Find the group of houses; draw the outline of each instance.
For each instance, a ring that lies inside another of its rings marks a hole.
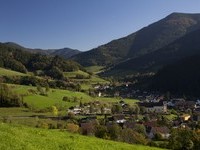
[[[76,115],[93,115],[97,114],[95,115],[100,114],[111,114],[111,108],[107,107],[103,105],[98,101],[93,101],[95,102],[85,103],[81,105],[82,106],[78,105],[74,107],[70,107],[68,110],[68,113],[72,113]]]
[[[86,115],[86,117],[80,120],[79,124],[83,131],[89,134],[92,129],[95,125],[98,117],[90,117],[97,115],[105,115],[105,125],[108,126],[115,124],[117,124],[123,128],[133,128],[137,125],[143,125],[145,128],[147,136],[152,139],[158,134],[164,139],[168,139],[170,135],[170,128],[166,125],[162,125],[158,124],[158,118],[156,114],[161,115],[166,115],[169,113],[169,109],[173,109],[179,112],[182,112],[182,115],[179,115],[176,120],[170,121],[171,127],[175,128],[180,127],[186,127],[191,120],[196,122],[200,121],[200,100],[194,101],[187,101],[182,98],[171,99],[167,101],[163,100],[165,98],[158,96],[153,95],[147,96],[137,104],[143,112],[140,111],[140,115],[144,117],[146,114],[151,116],[149,120],[143,121],[136,119],[138,114],[132,113],[127,109],[128,104],[126,104],[122,99],[119,103],[123,109],[120,114],[113,114],[111,107],[104,106],[103,107],[99,101],[95,101],[92,103],[88,103],[80,106],[73,107],[67,111],[71,112],[77,115]],[[100,88],[109,88],[107,87],[97,87]],[[101,94],[98,95],[101,96]],[[146,94],[148,93],[143,93]]]
[[[160,102],[141,102],[140,101],[139,106],[144,108],[146,113],[167,113],[167,102],[163,101],[158,101]]]

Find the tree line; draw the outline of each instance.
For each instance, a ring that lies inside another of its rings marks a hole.
[[[40,54],[38,53],[32,53],[17,48],[13,48],[9,47],[4,44],[0,44],[0,67],[7,68],[16,71],[24,73],[26,73],[29,71],[34,72],[38,75],[47,76],[49,76],[54,79],[60,79],[64,78],[63,72],[67,72],[79,70],[84,70],[84,68],[79,64],[74,61],[70,60],[65,60],[62,58],[58,56],[53,56],[55,57]],[[37,72],[40,71],[40,73]]]
[[[1,83],[0,84],[0,107],[16,107],[23,106],[23,102],[22,97],[11,90],[8,85]]]

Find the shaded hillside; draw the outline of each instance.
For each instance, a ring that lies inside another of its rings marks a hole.
[[[81,64],[85,66],[100,65],[100,66],[109,65],[113,63],[115,63],[122,60],[126,57],[133,42],[135,37],[135,33],[131,35],[117,40],[115,40],[107,44],[103,45],[99,47],[83,53],[79,54],[72,58]]]
[[[132,58],[136,58],[143,55],[150,53],[159,49],[165,46],[188,33],[200,27],[200,14],[189,14],[173,13],[165,18],[142,29],[126,37],[116,40],[104,45],[86,52],[77,55],[73,58],[80,63],[85,66],[96,65],[106,65],[115,64],[128,59]]]
[[[185,36],[162,48],[156,51],[138,58],[132,59],[115,66],[110,70],[108,72],[112,73],[111,72],[119,70],[124,71],[130,70],[139,71],[155,71],[162,67],[164,65],[172,63],[185,57],[190,56],[197,54],[200,54],[200,29],[199,29],[185,35]]]
[[[200,92],[199,94],[200,88],[200,55],[195,55],[197,56],[193,56],[185,58],[171,65],[169,65],[160,70],[155,76],[151,85],[151,88],[165,92],[170,91],[170,92],[182,95],[186,94],[187,95],[200,96]]]

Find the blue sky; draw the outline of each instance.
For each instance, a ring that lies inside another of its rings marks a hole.
[[[89,50],[103,44],[107,43],[112,40],[120,38],[132,33],[154,22],[159,20],[173,12],[196,13],[200,13],[200,0],[0,0],[0,42],[13,41],[26,47],[35,48],[42,48],[46,49],[51,48],[59,48],[68,47],[84,51]]]

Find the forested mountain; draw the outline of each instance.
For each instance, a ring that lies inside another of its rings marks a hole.
[[[56,55],[64,58],[67,59],[71,57],[80,53],[81,53],[81,51],[73,49],[68,48],[64,48],[62,49],[48,50],[46,50],[48,54],[53,55],[51,56],[56,56]]]
[[[161,90],[159,91],[165,92],[169,91],[170,92],[182,95],[186,94],[196,96],[200,96],[200,92],[199,94],[200,88],[200,55],[195,55],[197,56],[193,56],[185,58],[173,64],[165,66],[163,69],[159,70],[157,74],[156,74],[150,87],[152,89]]]
[[[117,64],[124,61],[129,59],[138,58],[149,53],[151,53],[171,43],[190,32],[200,28],[200,14],[191,14],[173,13],[165,18],[146,27],[138,31],[123,38],[116,40],[110,42],[110,43],[100,46],[99,47],[83,53],[74,56],[73,59],[85,66],[96,65],[110,65]]]
[[[43,55],[39,53],[33,53],[26,51],[22,48],[19,47],[17,48],[12,47],[1,43],[0,46],[0,67],[7,68],[17,71],[25,73],[28,71],[36,72],[39,71],[44,75],[50,76],[50,77],[54,78],[61,79],[62,72],[68,71],[72,71],[80,69],[84,69],[79,64],[73,61],[69,60],[68,61],[58,56],[51,56]]]
[[[191,56],[196,54],[200,54],[200,29],[198,29],[187,34],[179,39],[168,45],[156,51],[142,56],[138,58],[132,59],[129,60],[113,67],[109,72],[120,70],[126,71],[131,69],[135,71],[152,71],[157,70],[163,66],[177,61],[185,57]]]
[[[5,42],[7,43],[2,43],[11,48],[19,49],[33,53],[38,53],[48,55],[56,56],[56,55],[64,58],[67,59],[77,54],[81,53],[81,51],[73,49],[68,48],[56,49],[38,49],[40,48],[36,49],[26,48],[18,44],[11,42]]]
[[[3,43],[8,48],[15,49],[19,49],[25,51],[31,51],[35,57],[34,59],[45,64],[48,64],[45,61],[47,56],[44,56],[44,54],[52,56],[57,55],[66,58],[71,58],[85,66],[96,65],[100,65],[107,66],[108,68],[104,75],[111,75],[115,76],[119,74],[124,74],[136,72],[156,71],[163,66],[174,62],[185,57],[193,55],[199,53],[200,45],[199,34],[200,36],[200,14],[194,14],[172,13],[172,14],[163,19],[148,26],[128,36],[111,42],[89,51],[80,53],[80,51],[67,48],[59,49],[44,50],[40,49],[28,49],[14,43]],[[46,66],[42,64],[36,65],[37,64],[32,65],[29,61],[29,65],[22,63],[26,69],[22,69],[22,66],[20,71],[23,72],[28,69],[40,67],[46,68]],[[17,62],[10,62],[9,64],[17,63],[19,67],[21,64]],[[7,64],[7,66],[4,63],[4,67],[11,67]],[[38,54],[36,53],[42,53],[43,55]]]

